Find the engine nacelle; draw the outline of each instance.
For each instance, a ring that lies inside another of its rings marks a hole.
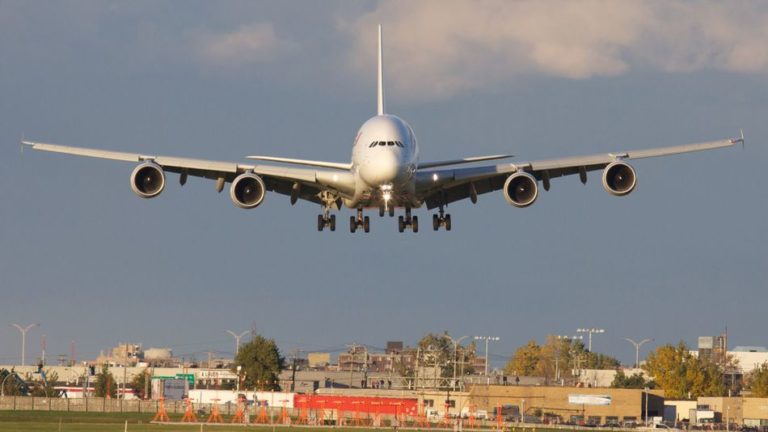
[[[636,185],[636,174],[633,168],[629,165],[623,162],[613,162],[604,169],[602,177],[603,188],[609,193],[616,196],[623,196],[628,194],[633,191]]]
[[[259,176],[253,173],[244,173],[234,179],[230,189],[230,196],[234,204],[238,207],[244,209],[251,209],[256,207],[261,204],[265,196],[266,188],[265,184]]]
[[[505,199],[510,205],[521,208],[529,206],[534,203],[538,196],[538,189],[537,180],[530,174],[526,172],[519,172],[509,176],[505,182],[503,191]]]
[[[145,198],[152,198],[157,196],[163,191],[165,184],[165,175],[161,166],[151,161],[147,161],[137,166],[133,171],[130,178],[131,183],[131,187],[134,193],[140,197]]]

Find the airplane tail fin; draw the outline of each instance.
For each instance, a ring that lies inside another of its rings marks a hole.
[[[378,63],[377,86],[377,115],[384,115],[385,111],[384,95],[383,80],[383,64],[382,41],[382,28],[380,24],[378,27]]]

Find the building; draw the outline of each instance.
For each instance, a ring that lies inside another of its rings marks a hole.
[[[644,390],[628,389],[520,386],[476,386],[469,391],[469,403],[475,405],[477,409],[491,412],[498,406],[517,406],[526,416],[533,415],[547,417],[554,422],[572,422],[577,424],[586,423],[595,425],[640,422],[646,418],[646,412],[648,417],[662,416],[664,409],[663,390],[650,390],[647,394]],[[649,403],[646,411],[646,397]]]

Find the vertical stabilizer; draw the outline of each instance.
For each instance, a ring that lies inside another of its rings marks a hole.
[[[382,28],[380,24],[378,27],[378,68],[377,91],[377,115],[384,115],[385,111],[384,95],[383,82],[383,64],[382,41]]]

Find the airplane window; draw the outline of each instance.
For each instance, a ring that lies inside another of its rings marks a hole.
[[[377,142],[372,142],[369,146],[369,148],[371,148],[377,145]]]
[[[380,146],[385,146],[386,144],[387,143],[383,141],[379,141],[378,144]]]
[[[397,141],[396,141],[396,145],[402,148],[405,146],[401,143],[403,142]]]
[[[389,146],[394,146],[394,142],[392,141],[388,141],[387,144]]]

